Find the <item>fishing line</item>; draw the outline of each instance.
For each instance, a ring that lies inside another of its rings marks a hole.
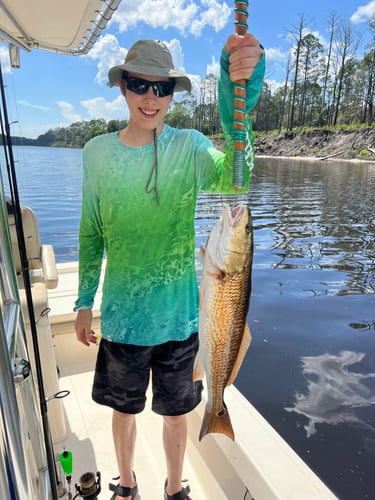
[[[4,91],[6,94],[5,98],[8,106],[7,112],[10,117],[9,128],[12,126],[11,137],[18,137],[19,141],[19,146],[24,146],[23,141],[24,135],[21,130],[19,114],[19,109],[17,103],[17,94],[11,72],[5,76],[3,73],[4,82],[6,77],[6,83],[4,83]],[[25,201],[30,199],[28,185],[29,187],[29,168],[23,169],[21,178],[17,180],[18,186],[25,197]],[[21,148],[16,150],[15,160],[15,164],[28,165],[24,160],[25,151]],[[4,188],[9,189],[11,188],[7,183],[4,183]],[[3,140],[4,155],[6,154],[5,149],[5,141]],[[9,103],[13,104],[11,111],[9,111]],[[5,176],[5,180],[8,181],[9,176]],[[5,132],[2,130],[3,137],[5,137]]]

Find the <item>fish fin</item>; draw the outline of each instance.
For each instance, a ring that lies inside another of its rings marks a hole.
[[[252,336],[247,322],[245,322],[244,332],[239,350],[231,374],[227,383],[227,387],[233,383],[237,376],[245,356],[248,349],[250,345]]]
[[[194,366],[193,375],[193,381],[195,382],[201,380],[203,380],[204,376],[205,373],[204,368],[199,355],[197,355]]]
[[[224,434],[230,438],[234,441],[234,431],[231,422],[229,414],[226,406],[223,401],[223,406],[222,410],[220,414],[214,414],[211,408],[210,411],[206,406],[205,413],[203,419],[200,431],[199,438],[200,442],[203,438],[203,437],[210,433],[220,433]]]
[[[210,277],[216,279],[214,280],[222,281],[225,279],[226,275],[225,271],[221,270],[219,270],[216,272],[206,271],[206,274]]]

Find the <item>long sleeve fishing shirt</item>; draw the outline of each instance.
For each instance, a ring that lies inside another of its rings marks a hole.
[[[103,257],[107,256],[101,303],[101,330],[103,337],[110,341],[146,346],[155,345],[172,340],[184,340],[198,330],[198,289],[195,270],[195,239],[194,216],[199,191],[233,193],[232,174],[233,142],[231,136],[233,124],[233,85],[228,76],[228,52],[224,49],[221,56],[221,74],[219,80],[219,109],[226,140],[225,153],[218,151],[208,139],[196,130],[179,130],[165,125],[158,139],[158,163],[157,186],[159,197],[159,206],[155,201],[155,196],[144,191],[154,160],[154,143],[140,147],[128,147],[120,141],[117,132],[98,136],[88,142],[83,151],[83,179],[82,208],[79,238],[79,289],[75,309],[92,308],[100,277]],[[264,55],[247,84],[247,112],[254,107],[259,97],[264,75]],[[247,124],[246,174],[244,192],[249,187],[254,160],[251,123],[249,118]]]

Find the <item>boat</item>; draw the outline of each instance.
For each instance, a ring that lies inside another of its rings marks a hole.
[[[6,199],[2,181],[0,188],[0,272],[1,294],[0,325],[0,490],[2,500],[37,500],[65,498],[111,498],[108,486],[118,474],[111,432],[111,409],[95,404],[90,398],[97,346],[84,347],[75,338],[72,307],[77,293],[78,263],[56,263],[53,247],[47,243],[41,242],[37,218],[31,208],[20,205],[5,103],[3,98],[2,113],[5,133],[5,155],[10,177],[12,199]],[[335,495],[240,393],[233,385],[225,390],[225,400],[230,412],[235,433],[235,442],[220,434],[209,434],[200,443],[198,438],[204,410],[204,400],[188,417],[189,431],[184,476],[188,479],[194,500],[288,500],[332,500]],[[80,55],[88,52],[118,6],[121,0],[66,0],[62,2],[8,0],[0,2],[0,38],[9,43],[12,66],[19,67],[19,50],[46,50],[65,54]],[[138,418],[138,433],[135,462],[139,491],[138,499],[147,500],[163,496],[163,486],[166,473],[161,437],[162,419],[153,413],[148,406]],[[100,308],[101,290],[99,286],[94,306],[94,329],[100,334]]]

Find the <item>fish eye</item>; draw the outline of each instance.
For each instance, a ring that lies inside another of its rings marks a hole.
[[[249,222],[247,225],[246,223],[245,230],[247,234],[250,234],[252,230],[252,226]]]

